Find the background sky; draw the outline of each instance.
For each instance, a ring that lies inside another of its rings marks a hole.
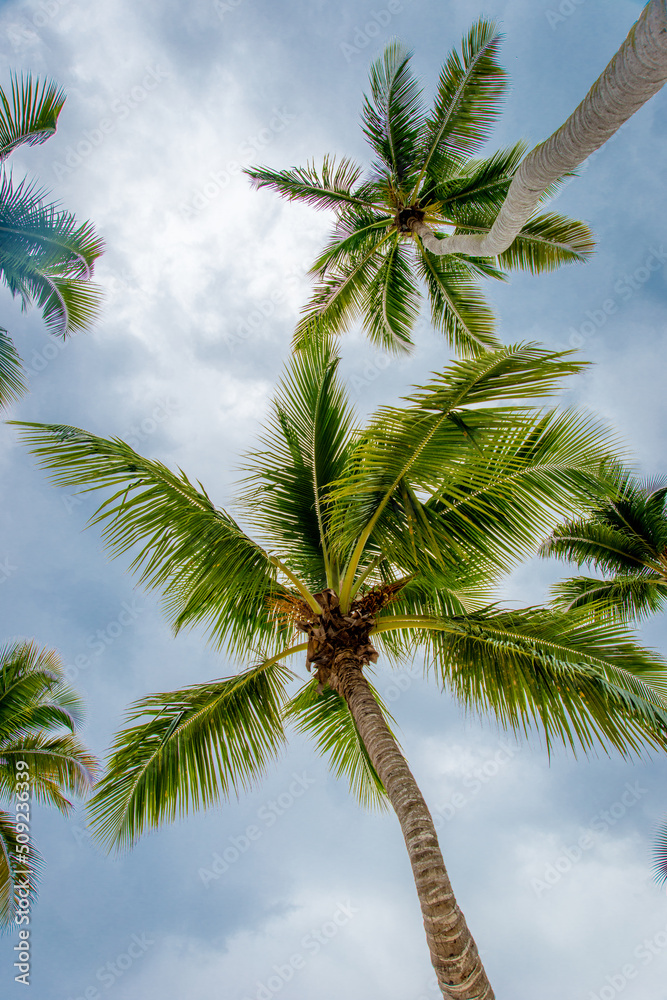
[[[495,18],[505,37],[501,58],[512,79],[505,110],[488,148],[543,140],[566,119],[621,43],[643,4],[629,0],[430,0],[344,2],[340,0],[161,0],[48,0],[0,3],[2,86],[13,68],[55,78],[68,95],[55,138],[11,158],[15,177],[36,176],[80,219],[91,219],[108,244],[95,274],[108,293],[97,329],[62,345],[48,335],[37,310],[26,313],[1,289],[0,312],[32,374],[30,395],[10,412],[13,418],[74,424],[105,436],[122,436],[140,451],[200,479],[219,505],[229,504],[242,452],[253,445],[309,286],[305,273],[330,225],[329,216],[252,189],[238,166],[262,162],[279,169],[333,152],[370,162],[357,118],[370,64],[393,36],[415,49],[414,67],[431,95],[444,57],[480,13]],[[36,808],[32,830],[48,864],[32,919],[32,996],[45,1000],[209,1000],[339,1000],[432,1000],[436,997],[420,914],[400,830],[393,816],[363,812],[303,738],[298,737],[254,793],[146,836],[132,853],[108,858],[90,841],[81,807],[69,818]],[[650,880],[650,849],[656,826],[667,811],[664,760],[623,762],[617,756],[575,760],[504,736],[489,722],[466,718],[409,664],[399,676],[380,668],[377,682],[399,722],[402,745],[436,819],[446,864],[499,1000],[667,1000],[667,895]],[[587,163],[556,200],[558,210],[587,220],[598,236],[598,252],[588,264],[486,286],[504,341],[538,340],[554,348],[577,346],[593,366],[564,392],[563,403],[588,407],[614,425],[644,475],[667,473],[665,450],[667,93],[660,93]],[[238,667],[207,648],[197,631],[172,638],[155,597],[136,589],[122,562],[108,562],[97,529],[83,530],[94,504],[50,487],[9,426],[0,427],[0,637],[26,636],[59,650],[88,706],[84,738],[102,756],[130,701],[147,693],[225,675]],[[361,413],[397,399],[450,356],[424,316],[412,357],[398,361],[373,351],[355,331],[344,341],[342,369]],[[561,568],[533,560],[506,581],[506,598],[526,604],[542,601]],[[0,940],[0,993],[11,1000],[26,994],[13,980],[13,935]],[[657,619],[644,628],[644,641],[667,652],[667,625]]]

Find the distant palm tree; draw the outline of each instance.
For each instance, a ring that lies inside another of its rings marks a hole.
[[[447,875],[430,812],[393,735],[388,714],[367,676],[381,651],[393,662],[425,651],[430,678],[465,704],[514,731],[541,730],[549,747],[556,741],[588,750],[601,742],[629,755],[647,744],[666,749],[667,685],[665,663],[636,645],[617,622],[590,623],[579,613],[537,608],[507,611],[491,604],[493,584],[564,510],[577,510],[599,484],[597,476],[607,454],[607,437],[587,416],[528,405],[581,366],[533,346],[506,348],[449,367],[411,395],[403,406],[382,408],[364,429],[358,427],[336,374],[338,359],[330,343],[311,342],[292,362],[277,394],[261,447],[249,457],[240,509],[255,538],[184,475],[139,455],[129,445],[65,426],[22,423],[24,437],[58,485],[111,492],[95,515],[114,553],[135,549],[134,567],[146,585],[164,590],[166,608],[176,628],[204,623],[215,643],[246,664],[233,676],[146,697],[132,706],[128,726],[116,736],[106,775],[93,799],[93,818],[99,837],[109,845],[131,845],[143,831],[254,784],[283,747],[288,722],[307,734],[363,802],[391,803],[401,825],[422,909],[428,945],[443,997],[492,1000],[493,992]],[[301,652],[314,675],[294,693],[285,659]]]
[[[628,621],[661,611],[667,603],[667,482],[641,482],[629,474],[620,472],[615,485],[610,483],[608,495],[601,499],[584,518],[568,521],[556,527],[540,549],[541,556],[566,559],[580,566],[592,566],[604,573],[603,577],[578,576],[559,582],[552,590],[553,599],[560,609],[589,608],[593,614]]]
[[[593,619],[613,619],[626,622],[663,611],[667,605],[667,481],[641,482],[629,474],[620,472],[615,485],[609,484],[608,494],[585,518],[567,522],[556,527],[539,550],[544,557],[555,556],[598,569],[604,574],[602,578],[581,576],[560,581],[552,589],[553,605],[563,612],[573,609],[589,611]],[[654,855],[654,872],[659,883],[667,880],[667,823],[659,833]]]
[[[494,260],[480,252],[468,259],[457,256],[440,261],[411,231],[416,219],[428,226],[466,233],[489,231],[527,148],[522,142],[483,159],[476,158],[499,111],[507,77],[497,62],[499,39],[492,23],[481,19],[463,40],[461,54],[454,50],[443,64],[433,109],[426,111],[419,86],[410,71],[410,52],[393,42],[370,70],[371,94],[364,99],[362,127],[376,158],[370,175],[362,181],[362,168],[346,159],[325,158],[321,171],[313,165],[277,171],[264,167],[245,170],[258,187],[269,187],[290,200],[299,200],[336,213],[336,226],[328,246],[311,268],[320,280],[296,333],[297,344],[315,327],[339,334],[360,313],[365,330],[374,342],[393,350],[409,348],[419,303],[418,282],[426,285],[433,323],[461,353],[472,355],[497,346],[492,313],[479,292],[478,277],[504,277],[498,267],[521,267],[536,272],[552,269],[565,262],[585,259],[594,246],[589,227],[555,214],[531,218],[510,248]]]
[[[102,252],[103,244],[90,223],[77,224],[74,216],[53,204],[45,203],[46,191],[24,180],[15,185],[10,174],[3,172],[0,178],[0,276],[14,296],[20,296],[24,308],[33,303],[41,308],[47,327],[52,333],[63,336],[89,328],[95,319],[100,299],[100,289],[90,282],[94,261]],[[51,82],[35,83],[30,75],[20,80],[12,75],[10,97],[0,87],[0,164],[22,144],[34,145],[45,141],[55,132],[58,118],[65,100],[64,92]],[[0,407],[19,397],[27,388],[20,358],[6,330],[0,330]]]
[[[17,642],[0,649],[0,795],[11,801],[15,815],[0,810],[0,926],[12,925],[21,899],[33,897],[42,863],[29,838],[31,797],[54,806],[66,814],[72,806],[64,792],[80,794],[91,787],[96,771],[96,760],[73,734],[81,708],[79,698],[64,681],[61,661],[53,650],[39,649],[33,642]]]

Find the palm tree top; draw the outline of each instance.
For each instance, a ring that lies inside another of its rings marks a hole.
[[[498,345],[493,332],[493,318],[476,284],[479,277],[504,278],[502,268],[522,267],[537,272],[589,256],[594,243],[586,225],[551,214],[532,218],[509,248],[496,258],[458,255],[443,260],[428,252],[413,230],[415,222],[447,234],[488,232],[506,196],[511,180],[527,149],[522,142],[488,157],[478,158],[497,117],[507,77],[497,60],[499,37],[492,22],[480,18],[463,39],[460,52],[453,50],[442,67],[432,108],[428,109],[410,67],[411,53],[395,40],[370,69],[370,93],[364,97],[361,125],[375,157],[366,179],[362,168],[346,158],[325,157],[320,170],[311,162],[304,167],[281,170],[259,167],[245,170],[257,187],[269,187],[290,200],[299,199],[318,208],[333,210],[337,218],[333,235],[311,269],[320,280],[295,335],[297,345],[318,329],[340,333],[360,314],[366,330],[373,341],[394,350],[409,349],[419,303],[418,281],[427,287],[433,322],[460,352],[474,355]]]

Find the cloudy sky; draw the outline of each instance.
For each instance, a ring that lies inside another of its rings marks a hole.
[[[415,49],[414,66],[431,94],[446,54],[480,13],[495,18],[505,37],[502,54],[512,85],[490,147],[544,139],[568,116],[620,44],[642,7],[640,0],[410,0],[378,1],[268,0],[49,0],[5,3],[0,3],[2,86],[13,68],[55,78],[69,95],[54,139],[13,156],[14,176],[35,175],[80,219],[91,219],[108,244],[96,274],[108,293],[99,326],[59,348],[35,311],[26,314],[0,289],[2,318],[31,370],[31,395],[11,411],[14,418],[75,424],[105,436],[117,435],[202,483],[221,506],[231,499],[240,456],[255,440],[309,285],[304,275],[331,222],[324,214],[251,190],[238,165],[291,166],[333,152],[369,162],[357,120],[370,62],[393,36]],[[436,996],[416,897],[398,825],[392,816],[363,813],[303,739],[298,738],[253,794],[145,837],[131,854],[107,858],[90,842],[82,807],[67,819],[38,809],[32,828],[48,865],[33,916],[32,995],[40,1000],[209,1000],[314,1000],[433,1000]],[[667,1000],[667,896],[650,881],[651,835],[667,811],[664,761],[554,758],[462,714],[408,666],[398,677],[381,668],[378,682],[401,725],[401,742],[436,818],[451,878],[500,1000]],[[588,220],[598,237],[598,252],[588,264],[488,288],[504,341],[539,340],[554,348],[577,346],[594,366],[565,393],[564,402],[589,407],[614,426],[644,474],[666,473],[667,249],[666,229],[667,93],[660,93],[588,163],[557,199],[558,210]],[[102,756],[128,702],[144,694],[226,674],[236,667],[208,649],[196,631],[173,639],[154,599],[135,588],[121,561],[108,562],[97,529],[83,530],[93,503],[50,488],[7,426],[0,428],[0,637],[27,636],[59,649],[87,703],[86,741]],[[395,399],[448,359],[448,351],[422,319],[413,356],[399,362],[372,351],[354,331],[344,341],[342,368],[361,413]],[[534,561],[518,569],[505,588],[508,599],[532,604],[543,599],[559,568]],[[8,999],[25,995],[25,987],[13,983],[13,936],[0,940],[0,990]],[[644,629],[644,641],[667,652],[667,627],[657,620]]]

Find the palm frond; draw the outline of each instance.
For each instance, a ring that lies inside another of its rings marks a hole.
[[[487,159],[468,161],[457,174],[447,177],[428,190],[423,191],[421,197],[422,205],[430,201],[440,203],[440,211],[445,219],[463,224],[481,211],[497,213],[504,201],[512,179],[527,150],[527,143],[518,141],[514,146],[500,150]]]
[[[442,68],[433,109],[426,121],[420,155],[420,175],[415,190],[416,194],[423,179],[429,190],[435,182],[445,179],[465,159],[474,153],[487,138],[499,110],[499,102],[505,87],[506,75],[496,60],[500,40],[492,23],[481,18],[464,37],[460,54],[455,50],[450,54]]]
[[[535,274],[553,270],[564,264],[574,262],[585,262],[595,250],[595,240],[590,228],[584,223],[556,214],[546,214],[534,217],[526,223],[509,248],[497,257],[499,264],[509,269],[520,268]]]
[[[363,309],[364,315],[364,328],[375,345],[391,352],[405,352],[413,346],[411,336],[419,311],[420,295],[413,278],[408,251],[397,239],[389,244],[383,255],[383,261],[368,285]]]
[[[595,565],[604,572],[623,573],[630,571],[640,572],[649,567],[654,554],[647,548],[644,540],[634,532],[629,532],[616,525],[611,525],[595,516],[568,521],[556,527],[540,548],[540,554],[545,557],[553,556],[571,561],[579,565]]]
[[[38,879],[44,864],[39,854],[30,842],[26,844],[19,842],[18,836],[26,831],[17,829],[9,814],[0,810],[0,929],[7,930],[11,928],[16,929],[15,917],[19,909],[21,900],[34,901],[36,895]]]
[[[318,692],[318,680],[312,679],[300,689],[287,706],[285,715],[286,719],[295,723],[296,730],[313,738],[320,753],[329,758],[331,769],[337,778],[347,777],[352,793],[364,807],[387,809],[386,791],[371,761],[346,702],[339,694],[328,687]],[[387,710],[382,704],[377,693],[373,688],[374,696],[379,703],[387,721]]]
[[[667,825],[664,825],[658,833],[654,850],[654,859],[653,868],[654,876],[659,885],[664,884],[667,880]]]
[[[17,423],[22,429],[22,437],[58,486],[82,487],[82,493],[104,489],[114,491],[100,506],[90,523],[105,523],[104,537],[114,557],[125,552],[137,543],[141,547],[130,568],[140,573],[140,582],[151,588],[160,588],[165,595],[167,609],[176,629],[199,622],[205,624],[217,645],[226,644],[230,652],[244,655],[255,648],[260,636],[268,643],[281,638],[281,625],[266,619],[267,599],[285,591],[276,583],[276,570],[268,553],[250,539],[224,510],[217,508],[202,488],[197,490],[183,473],[175,474],[159,462],[145,459],[119,439],[106,440],[69,426]]]
[[[622,621],[645,618],[662,610],[667,603],[667,581],[659,578],[654,574],[625,574],[606,579],[584,577],[576,577],[559,581],[550,588],[551,603],[559,610],[581,609],[586,608],[594,618],[612,618]]]
[[[12,340],[4,328],[0,328],[0,409],[4,408],[20,398],[27,390],[27,382],[23,365]]]
[[[91,803],[92,822],[99,839],[109,847],[131,846],[145,830],[187,814],[192,809],[206,808],[255,783],[278,753],[284,742],[282,715],[289,670],[275,662],[250,668],[236,676],[167,693],[150,695],[133,704],[126,720],[135,724],[116,735],[107,769]]]
[[[300,200],[317,208],[338,210],[347,206],[369,209],[378,209],[377,205],[373,203],[370,190],[363,186],[353,190],[362,175],[362,168],[346,158],[342,158],[337,162],[334,156],[325,156],[320,172],[313,163],[280,171],[272,170],[266,167],[249,168],[243,171],[252,179],[255,189],[270,188],[289,200]]]
[[[421,89],[412,74],[409,65],[411,53],[395,40],[387,46],[382,57],[373,63],[370,70],[371,97],[365,96],[362,118],[364,132],[376,154],[380,159],[382,167],[389,167],[395,185],[400,188],[414,169],[414,163],[424,122],[425,110],[423,106]]]
[[[51,81],[34,81],[30,73],[24,77],[11,74],[11,98],[0,87],[0,162],[4,159],[23,143],[32,145],[44,142],[56,131],[57,121],[66,98],[63,90]]]

